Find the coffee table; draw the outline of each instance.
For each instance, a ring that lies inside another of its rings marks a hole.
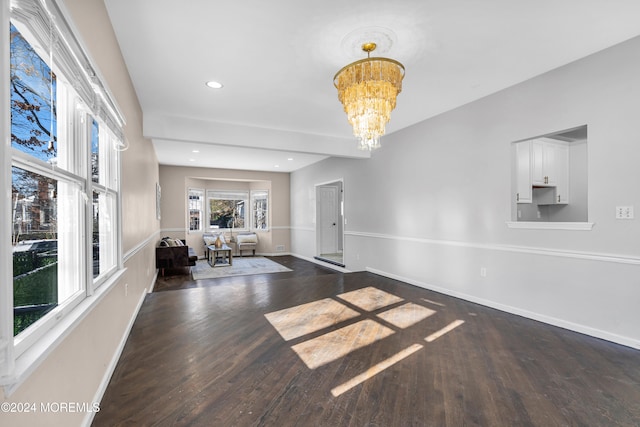
[[[207,245],[208,253],[208,262],[211,267],[232,266],[232,248],[226,245],[224,245],[218,248],[213,245]]]

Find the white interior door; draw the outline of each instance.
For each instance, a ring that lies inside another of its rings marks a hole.
[[[338,190],[335,186],[318,186],[319,216],[318,220],[320,235],[320,254],[334,254],[338,252],[338,215],[339,211]]]

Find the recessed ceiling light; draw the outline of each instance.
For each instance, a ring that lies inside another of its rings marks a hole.
[[[201,151],[197,150],[192,150],[192,153],[198,153]]]
[[[278,165],[274,165],[274,168],[278,168],[281,166]]]
[[[208,81],[206,84],[209,88],[218,89],[222,88],[223,86],[222,84],[216,81]]]
[[[286,160],[291,161],[295,160],[294,159],[290,157]]]
[[[190,162],[194,162],[196,160],[194,159],[189,159]]]

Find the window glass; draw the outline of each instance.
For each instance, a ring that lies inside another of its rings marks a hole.
[[[77,207],[79,203],[79,186],[21,168],[12,167],[12,219],[14,310],[14,331],[16,335],[38,320],[58,305],[68,301],[81,287],[81,281],[79,277],[79,220]]]
[[[10,78],[11,100],[11,135],[12,147],[46,162],[53,163],[57,155],[56,118],[56,76],[49,66],[25,39],[15,26],[10,25]]]
[[[99,126],[96,120],[93,118],[91,125],[90,140],[91,138],[91,173],[92,181],[97,183],[101,182],[100,177],[100,163],[99,140]]]
[[[115,229],[114,210],[115,204],[114,195],[98,191],[94,191],[92,201],[92,210],[93,214],[92,221],[93,234],[92,241],[92,267],[94,279],[115,266]]]
[[[259,230],[266,230],[268,227],[268,191],[254,191],[251,193],[252,203],[252,228]]]
[[[58,296],[57,205],[57,181],[25,170],[13,167],[12,174],[13,239],[14,333],[16,335],[38,320],[58,304]]]
[[[248,193],[245,192],[219,191],[208,192],[209,221],[208,225],[210,229],[246,229],[247,217]]]
[[[189,189],[188,196],[188,209],[189,227],[189,231],[202,231],[203,204],[204,200],[204,191],[195,189]]]

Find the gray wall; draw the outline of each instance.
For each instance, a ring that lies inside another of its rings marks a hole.
[[[315,183],[344,179],[345,213],[345,264],[352,271],[366,269],[455,296],[638,348],[640,348],[640,222],[615,220],[615,205],[640,205],[640,170],[637,166],[640,144],[637,117],[640,107],[640,37],[601,52],[383,138],[383,147],[367,160],[329,159],[291,174],[292,251],[300,256],[313,257],[315,246]],[[511,214],[510,142],[581,126],[588,125],[588,221],[596,223],[591,231],[511,229],[506,226]],[[481,268],[486,268],[486,278],[480,275]]]

